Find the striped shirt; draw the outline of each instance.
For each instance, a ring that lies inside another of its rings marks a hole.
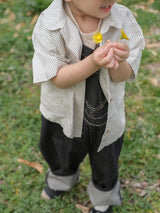
[[[53,122],[59,123],[62,127],[65,135],[70,138],[77,137],[81,137],[84,109],[85,87],[85,79],[69,88],[63,89],[58,88],[52,83],[50,79],[57,75],[58,70],[65,65],[78,62],[80,60],[83,43],[77,26],[66,13],[64,9],[63,0],[54,0],[48,8],[41,13],[33,31],[33,44],[35,52],[33,58],[33,80],[34,84],[41,84],[41,97],[40,110],[45,118]],[[130,40],[126,41],[130,49],[130,54],[127,60],[133,70],[133,74],[129,80],[133,80],[137,75],[140,63],[142,52],[144,48],[144,40],[142,31],[131,12],[129,9],[116,3],[115,2],[109,15],[103,19],[100,30],[103,35],[104,41],[106,40],[117,41],[121,34],[121,27],[125,31]],[[108,102],[108,118],[106,126],[106,130],[102,138],[102,141],[100,145],[99,150],[115,141],[123,134],[125,126],[124,100],[125,88],[125,82],[115,82],[111,80],[108,70],[106,68],[102,68],[100,74],[100,84],[104,94]]]

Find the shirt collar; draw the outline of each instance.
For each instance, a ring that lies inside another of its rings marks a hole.
[[[114,27],[118,29],[121,29],[122,27],[122,21],[120,12],[119,7],[117,3],[115,3],[112,8],[110,13],[107,17],[103,19],[103,23],[101,27],[101,33],[103,34],[107,32],[110,27]]]
[[[44,16],[44,23],[45,27],[49,30],[55,30],[60,29],[64,27],[66,22],[67,16],[64,10],[63,0],[54,0],[47,9],[42,12],[42,13]],[[111,12],[107,17],[103,19],[103,22],[101,28],[101,32],[102,34],[106,33],[111,26],[116,28],[121,29],[122,27],[122,22],[119,7],[117,3],[115,3],[112,8],[111,11]]]
[[[42,13],[44,16],[44,26],[49,30],[55,30],[60,29],[64,27],[66,21],[66,17],[67,17],[64,10],[63,4],[63,0],[54,0],[47,9],[42,12]]]

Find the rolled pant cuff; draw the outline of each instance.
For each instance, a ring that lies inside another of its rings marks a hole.
[[[102,191],[96,188],[92,181],[90,181],[88,187],[88,192],[91,202],[93,206],[101,206],[110,205],[108,206],[120,205],[122,204],[122,200],[120,192],[120,185],[119,180],[116,184],[112,190],[108,191]]]
[[[77,172],[75,174],[68,176],[58,176],[52,173],[50,169],[49,169],[46,175],[46,182],[48,186],[52,189],[60,191],[69,191],[78,181],[80,172],[78,168]]]

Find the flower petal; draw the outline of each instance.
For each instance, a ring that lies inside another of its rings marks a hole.
[[[92,36],[93,42],[98,44],[98,43],[102,42],[103,38],[103,36],[100,32],[96,32],[95,34],[94,32],[93,38]]]

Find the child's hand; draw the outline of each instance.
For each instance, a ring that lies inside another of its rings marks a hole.
[[[123,43],[113,42],[112,44],[114,51],[114,56],[115,60],[116,60],[120,63],[124,61],[129,57],[129,53],[130,49],[129,49],[128,45],[127,45]]]
[[[114,52],[114,48],[112,47],[112,43],[106,43],[106,44],[102,46],[97,48],[93,53],[93,60],[94,62],[98,67],[99,68],[103,67],[111,69],[117,69],[119,66],[119,64],[116,58],[115,56],[114,58],[115,53]]]

